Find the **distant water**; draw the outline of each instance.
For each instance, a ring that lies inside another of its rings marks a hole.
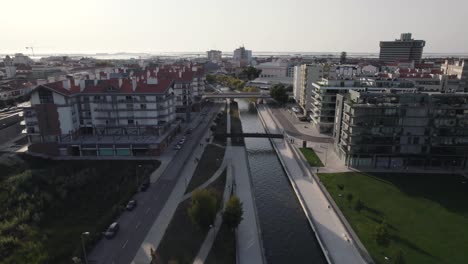
[[[31,56],[27,53],[24,53],[35,60],[39,60],[40,58],[54,56],[86,57],[89,57],[105,60],[119,60],[142,59],[148,59],[153,57],[174,58],[192,58],[205,57],[207,52],[160,52],[158,53],[88,53],[52,53],[36,54],[36,56]],[[339,57],[341,52],[261,52],[253,51],[253,57],[269,57],[273,56],[278,57],[290,57],[294,56],[313,57],[325,58],[330,57]],[[461,57],[468,58],[468,53],[424,53],[424,58],[453,57]],[[377,58],[379,54],[375,52],[373,53],[368,53],[360,52],[362,53],[347,52],[348,57]],[[232,52],[223,52],[223,56],[228,57],[232,57]],[[15,55],[13,54],[0,54],[0,61],[7,55]]]

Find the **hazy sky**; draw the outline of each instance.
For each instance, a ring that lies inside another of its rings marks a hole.
[[[426,52],[468,52],[468,0],[331,0],[232,0],[96,0],[2,0],[0,18],[0,53],[22,52],[27,53],[26,46],[34,45],[36,53],[49,52],[149,52],[204,51],[210,49],[230,51],[243,44],[254,51],[322,51],[379,52],[379,40],[393,40],[403,32],[412,32],[414,38],[426,40]]]

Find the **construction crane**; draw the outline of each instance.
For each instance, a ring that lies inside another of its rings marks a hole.
[[[33,57],[34,55],[35,57],[34,52],[34,48],[32,47],[24,47],[27,49],[31,49]]]

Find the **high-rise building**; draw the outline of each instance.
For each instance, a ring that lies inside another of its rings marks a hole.
[[[233,56],[233,60],[237,62],[239,62],[239,66],[241,67],[246,66],[251,63],[252,57],[252,51],[250,50],[244,49],[246,48],[242,46],[235,50],[234,49]]]
[[[222,51],[216,50],[211,50],[207,51],[207,57],[210,62],[215,62],[213,63],[221,62],[222,60]]]
[[[396,39],[395,41],[380,41],[380,53],[379,57],[381,61],[385,62],[408,61],[413,61],[417,62],[421,61],[424,45],[425,47],[425,40],[415,40],[411,38],[411,33],[402,33],[400,39]]]

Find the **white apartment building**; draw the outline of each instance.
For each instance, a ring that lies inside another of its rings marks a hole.
[[[468,61],[463,59],[452,61],[446,60],[444,64],[441,65],[441,69],[445,75],[455,75],[458,80],[460,80],[459,85],[461,91],[463,91],[468,92]]]
[[[40,85],[31,93],[31,107],[26,109],[24,113],[26,128],[31,145],[29,151],[54,156],[152,156],[160,155],[168,145],[174,136],[180,129],[177,110],[183,108],[181,115],[185,118],[190,111],[200,107],[201,94],[204,89],[204,76],[198,67],[184,67],[178,66],[152,69],[133,74],[127,78],[75,80],[71,79]]]
[[[336,75],[336,66],[323,64],[302,64],[304,65],[295,66],[294,69],[293,88],[294,98],[299,105],[302,109],[305,114],[311,109],[311,96],[312,84],[322,78],[335,77]]]

